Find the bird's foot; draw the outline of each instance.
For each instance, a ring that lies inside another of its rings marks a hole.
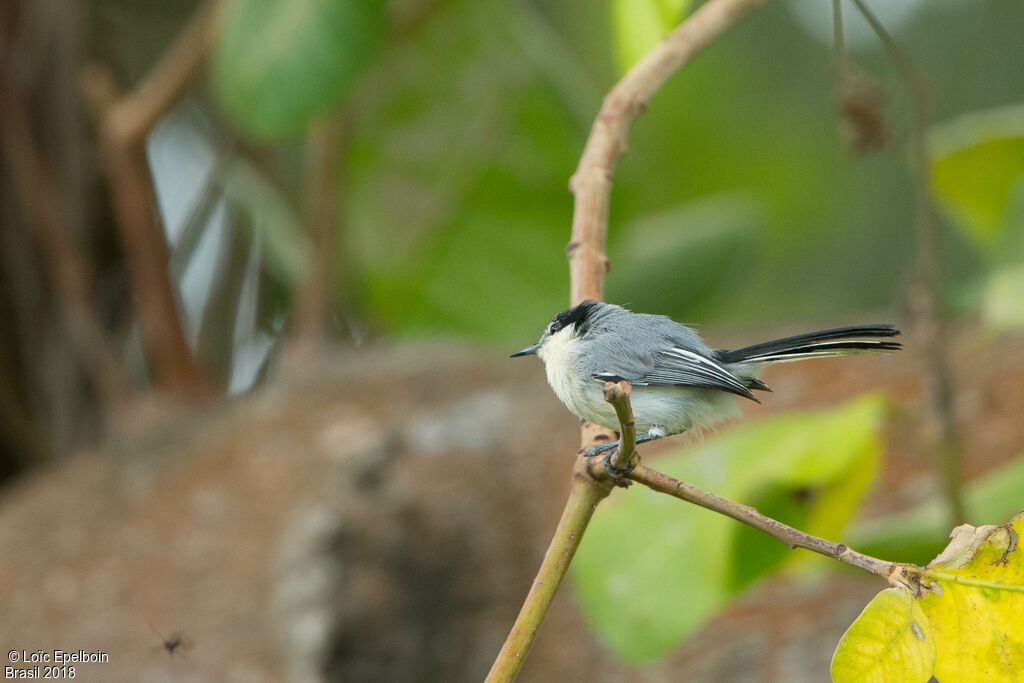
[[[593,446],[584,451],[583,456],[586,457],[593,457],[613,450],[618,447],[620,442],[617,440],[610,442]]]
[[[628,479],[628,475],[634,470],[635,464],[632,459],[623,467],[616,467],[612,461],[612,457],[615,452],[610,450],[603,459],[604,466],[614,485],[624,488],[629,487],[632,482]]]

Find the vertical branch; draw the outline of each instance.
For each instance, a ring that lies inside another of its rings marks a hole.
[[[83,75],[83,89],[99,119],[102,153],[116,220],[134,290],[145,346],[153,363],[158,382],[179,395],[204,394],[210,388],[188,347],[169,274],[169,252],[163,231],[158,224],[154,187],[144,148],[146,137],[159,120],[180,101],[194,80],[202,71],[211,48],[216,26],[218,2],[209,0],[202,5],[158,63],[132,92],[119,97],[110,75],[95,68]]]
[[[7,59],[0,66],[0,144],[18,191],[27,223],[31,226],[43,257],[49,269],[55,289],[59,294],[71,336],[83,358],[85,368],[106,400],[116,400],[128,392],[128,384],[115,357],[110,350],[110,344],[90,301],[91,277],[75,246],[69,221],[61,208],[60,196],[51,172],[35,142],[28,111],[27,99],[11,60]]]
[[[598,503],[610,493],[611,486],[608,481],[598,482],[588,473],[586,459],[577,459],[571,491],[557,528],[527,597],[509,635],[485,679],[486,683],[497,683],[515,680],[533,643],[553,599],[565,575]]]
[[[343,158],[348,120],[346,112],[339,110],[314,126],[308,137],[306,148],[305,195],[305,221],[311,240],[313,260],[311,272],[299,291],[295,308],[295,318],[287,355],[297,360],[310,354],[323,337],[331,306],[334,286],[339,280],[338,264],[335,256],[343,199],[341,192]]]
[[[927,133],[930,121],[928,84],[911,61],[863,0],[852,0],[874,30],[907,87],[910,97],[911,121],[909,126],[915,191],[917,249],[916,280],[910,291],[910,301],[916,327],[925,349],[931,383],[929,390],[933,419],[936,425],[933,440],[950,514],[954,524],[960,524],[967,518],[962,488],[962,466],[955,414],[952,373],[945,341],[948,337],[941,310],[942,289],[939,236],[933,197],[934,193],[927,147]]]
[[[567,248],[570,265],[572,303],[602,299],[604,276],[609,267],[606,251],[609,204],[614,165],[625,150],[628,130],[635,118],[645,110],[651,98],[670,76],[690,61],[693,56],[746,13],[768,0],[718,0],[704,3],[678,27],[634,65],[605,98],[592,128],[579,164],[569,184],[575,198],[571,240]]]

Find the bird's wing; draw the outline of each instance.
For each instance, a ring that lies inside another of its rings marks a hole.
[[[601,381],[611,381],[625,379],[635,386],[669,386],[703,388],[726,391],[757,401],[747,384],[714,360],[694,351],[677,347],[673,347],[660,350],[653,355],[649,366],[642,375],[635,377],[623,377],[621,373],[611,372],[594,373],[594,378]]]

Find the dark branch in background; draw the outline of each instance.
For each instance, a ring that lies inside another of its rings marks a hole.
[[[844,137],[850,152],[858,156],[886,147],[892,139],[892,130],[884,110],[886,94],[870,75],[856,66],[846,54],[842,7],[842,0],[833,0],[833,33],[834,37],[833,64],[835,75],[835,94],[836,104],[842,116]]]
[[[15,61],[6,49],[0,62],[0,144],[18,192],[27,224],[31,227],[40,255],[46,264],[53,287],[58,294],[73,344],[80,356],[84,370],[108,403],[121,399],[129,393],[129,386],[111,349],[113,345],[104,330],[91,301],[92,275],[81,258],[53,176],[35,139],[30,120],[28,98],[20,79]],[[6,25],[1,41],[10,47],[13,36]]]
[[[82,77],[84,93],[98,120],[104,165],[125,258],[132,281],[146,351],[153,366],[157,385],[183,397],[208,393],[210,387],[187,345],[173,287],[169,277],[169,251],[163,230],[158,223],[154,187],[144,148],[146,137],[159,120],[178,104],[194,81],[202,72],[211,48],[217,22],[219,1],[209,0],[202,4],[171,46],[142,82],[130,93],[120,97],[110,72],[98,67],[88,69]]]
[[[285,354],[291,362],[300,363],[310,359],[324,336],[330,313],[339,302],[334,300],[337,290],[336,285],[344,275],[336,257],[342,212],[342,169],[346,162],[344,150],[348,125],[348,116],[346,110],[340,109],[315,125],[309,133],[306,146],[305,195],[304,207],[305,221],[310,239],[312,262],[309,274],[297,293],[292,331]]]
[[[933,442],[953,526],[967,519],[962,487],[963,472],[958,431],[955,414],[952,372],[946,340],[950,335],[941,310],[942,292],[939,233],[934,202],[934,194],[927,145],[927,135],[930,121],[928,84],[906,53],[892,37],[863,0],[852,0],[879,38],[909,92],[911,113],[909,129],[915,191],[917,251],[916,281],[910,289],[908,297],[916,331],[924,346],[931,385],[929,389],[934,425]]]

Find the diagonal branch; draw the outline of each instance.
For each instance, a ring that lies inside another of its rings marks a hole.
[[[843,562],[907,587],[917,594],[925,590],[921,584],[921,568],[879,559],[857,552],[844,544],[832,542],[809,534],[765,515],[755,508],[717,495],[642,465],[637,465],[624,476],[655,490],[719,513],[760,530],[782,541],[791,548],[803,548]],[[606,384],[605,399],[614,406],[621,422],[624,447],[616,453],[632,452],[634,434],[626,441],[633,415],[630,403],[630,391],[624,391],[620,385],[629,383]],[[592,477],[599,480],[610,478],[615,483],[615,474],[591,461],[586,464]]]
[[[219,0],[206,0],[158,63],[134,90],[119,96],[111,74],[99,68],[87,69],[82,78],[83,91],[99,122],[101,149],[116,220],[135,295],[146,350],[153,364],[158,384],[180,395],[194,395],[209,392],[210,385],[188,347],[169,275],[169,251],[163,231],[158,224],[154,187],[144,148],[146,136],[163,116],[179,103],[197,76],[201,74],[213,42],[220,4]]]
[[[602,482],[595,479],[588,473],[586,459],[577,458],[569,497],[551,542],[520,612],[485,681],[491,683],[512,681],[516,678],[535,639],[552,601],[566,574],[570,563],[598,504],[608,495],[612,487],[607,478]]]

